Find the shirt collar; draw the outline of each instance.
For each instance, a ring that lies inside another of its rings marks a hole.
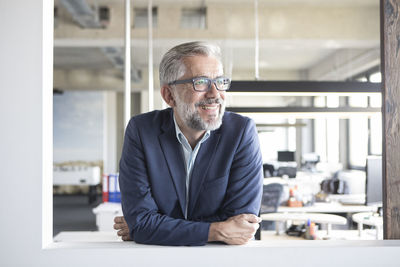
[[[175,127],[176,133],[176,137],[178,141],[182,144],[184,144],[181,142],[186,142],[184,143],[188,144],[188,142],[186,138],[180,129],[176,121],[175,117],[175,113],[173,113],[173,119]],[[204,142],[209,138],[210,134],[210,130],[207,130],[205,134],[203,136],[199,143],[203,143]]]

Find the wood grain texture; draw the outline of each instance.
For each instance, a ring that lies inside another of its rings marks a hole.
[[[381,0],[381,57],[383,89],[382,93],[383,109],[383,131],[384,135],[383,144],[383,197],[384,219],[384,239],[400,239],[400,0]]]

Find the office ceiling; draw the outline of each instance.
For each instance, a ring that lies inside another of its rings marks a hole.
[[[260,68],[275,69],[284,69],[291,70],[306,69],[335,51],[337,48],[330,47],[328,43],[318,42],[304,46],[301,41],[278,41],[270,40],[264,45],[261,44],[260,49],[259,63]],[[107,69],[113,67],[112,63],[104,54],[99,47],[64,47],[55,47],[54,52],[54,67],[62,69],[80,68],[97,69]],[[253,68],[255,64],[255,49],[253,40],[242,41],[232,40],[228,42],[220,40],[210,40],[220,45],[224,53],[224,61],[225,65],[231,64],[235,67],[246,68]],[[132,64],[139,68],[148,66],[148,48],[138,44],[138,46],[133,39],[132,44]],[[155,40],[153,44],[154,63],[157,65],[160,61],[163,53],[175,44],[186,41],[179,39],[164,39],[160,41]],[[353,47],[348,43],[346,44],[341,44],[340,47]]]
[[[265,72],[294,71],[303,73],[309,71],[328,59],[332,61],[331,65],[336,68],[342,63],[335,60],[335,54],[347,50],[356,51],[361,55],[366,51],[373,49],[379,49],[379,38],[362,40],[347,38],[336,39],[324,38],[312,38],[308,39],[306,35],[304,38],[260,38],[259,45],[259,68]],[[88,38],[63,38],[59,36],[55,38],[54,59],[54,68],[60,70],[83,69],[87,70],[120,69],[110,58],[110,54],[104,53],[104,47],[111,47],[119,49],[121,55],[123,56],[122,38],[118,40],[109,37],[99,38],[93,41]],[[247,73],[238,78],[252,77],[254,73],[255,59],[255,40],[251,38],[227,38],[212,36],[211,41],[220,45],[223,51],[223,60],[228,73],[238,73],[242,71]],[[326,7],[329,2],[329,6],[354,7],[355,11],[359,7],[373,7],[379,9],[379,0],[334,0],[330,1],[324,0],[259,0],[259,6],[288,6],[293,5]],[[131,61],[134,68],[143,70],[147,72],[148,56],[147,38],[136,38],[132,36],[132,54]],[[168,38],[155,38],[153,42],[153,60],[156,68],[159,64],[162,55],[173,45],[192,39],[172,36]],[[160,3],[182,3],[196,5],[206,5],[212,3],[235,5],[247,4],[254,5],[254,0],[200,0],[194,1],[166,0],[153,0],[153,5]],[[96,3],[100,5],[121,2],[120,0],[87,0],[88,4]],[[146,6],[148,1],[142,0],[132,2],[136,6]],[[209,40],[205,37],[197,39],[204,40]],[[255,27],[251,23],[248,28]],[[278,79],[285,79],[283,75]]]

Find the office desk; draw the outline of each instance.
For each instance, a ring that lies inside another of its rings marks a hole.
[[[337,215],[318,213],[269,213],[267,214],[261,214],[261,219],[269,221],[275,221],[276,229],[276,234],[279,235],[280,233],[280,223],[290,221],[299,221],[305,224],[309,220],[313,222],[327,225],[327,231],[326,233],[328,237],[331,233],[331,224],[339,224],[343,225],[347,223],[347,219],[343,217]]]
[[[279,206],[277,212],[289,212],[287,213],[294,212],[299,213],[303,212],[306,213],[310,212],[319,213],[347,213],[370,212],[377,212],[378,206],[353,205],[344,205],[338,202],[331,202],[327,203],[323,202],[318,202],[311,206],[301,207],[295,207]]]
[[[371,229],[365,229],[363,235],[359,237],[358,230],[332,230],[330,235],[326,237],[326,232],[319,230],[316,233],[316,240],[371,240],[375,240],[375,231]],[[286,234],[276,235],[275,231],[261,231],[261,240],[264,241],[302,241],[315,242],[315,240],[307,240],[302,237],[290,236]]]
[[[280,213],[337,213],[345,213],[348,220],[348,226],[351,227],[351,218],[352,214],[356,213],[365,212],[377,212],[378,206],[354,205],[344,205],[338,202],[318,202],[311,206],[301,207],[295,207],[279,206],[277,212]]]
[[[383,237],[383,233],[382,229],[383,225],[383,218],[377,214],[372,212],[360,212],[362,213],[357,213],[352,215],[352,220],[358,224],[358,231],[360,238],[363,234],[363,227],[364,223],[365,225],[374,226],[375,228],[375,236],[376,240],[382,239]]]

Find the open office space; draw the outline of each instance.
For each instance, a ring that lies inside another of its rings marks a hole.
[[[331,1],[313,0],[234,0],[184,1],[172,0],[134,1],[86,0],[18,1],[0,2],[2,43],[0,66],[1,80],[0,113],[3,129],[0,135],[2,172],[0,266],[188,266],[241,266],[253,264],[271,266],[340,266],[399,266],[396,257],[400,251],[400,214],[398,124],[399,66],[400,0]],[[170,48],[181,43],[198,40],[212,42],[221,47],[224,74],[233,80],[226,94],[226,110],[250,117],[255,123],[263,164],[263,192],[260,216],[262,221],[254,239],[245,245],[235,246],[211,243],[199,247],[142,245],[134,242],[123,242],[112,228],[114,216],[121,215],[117,180],[126,122],[132,116],[168,107],[161,97],[158,75],[161,58]]]

